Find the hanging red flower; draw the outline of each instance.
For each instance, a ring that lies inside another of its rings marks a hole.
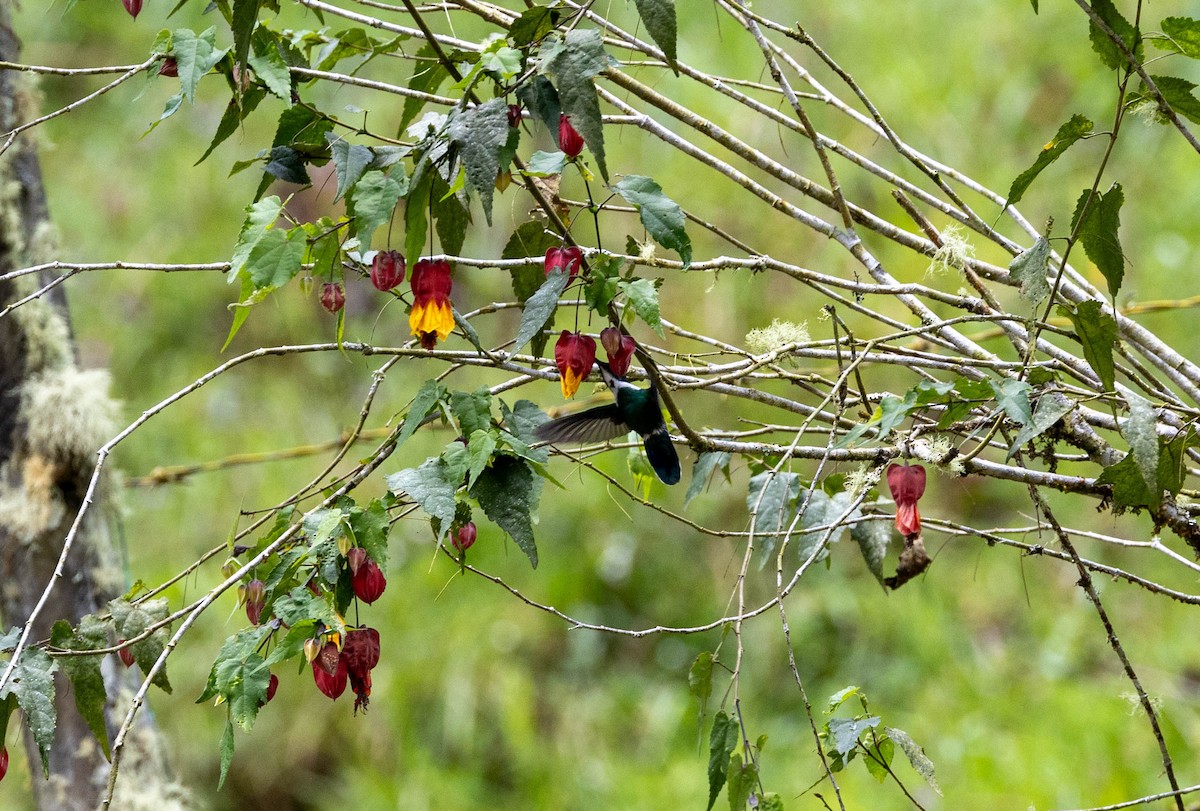
[[[570,398],[575,394],[581,383],[590,373],[595,359],[596,347],[595,340],[588,336],[563,330],[555,346],[555,361],[560,374],[562,391],[565,398]]]
[[[906,538],[921,534],[921,521],[917,504],[924,492],[926,483],[926,471],[922,465],[907,465],[891,464],[886,471],[888,485],[896,505],[895,527]]]
[[[316,685],[320,691],[335,701],[345,691],[348,676],[347,663],[342,660],[336,644],[331,641],[326,643],[312,663],[313,674]]]
[[[262,611],[265,606],[265,585],[263,581],[256,578],[249,583],[246,590],[246,600],[245,607],[248,618],[252,625],[259,625]]]
[[[345,643],[339,661],[346,668],[351,686],[356,695],[355,713],[361,708],[365,711],[367,707],[371,690],[371,679],[370,672],[380,661],[380,637],[377,630],[369,627],[347,632]]]
[[[160,76],[169,77],[178,77],[178,65],[175,57],[167,56],[163,61],[158,72]]]
[[[573,278],[579,273],[582,261],[582,250],[576,246],[565,246],[563,247],[553,247],[547,250],[544,262],[544,269],[547,277],[554,271],[567,272]]]
[[[143,0],[122,0],[124,7],[129,14],[136,19],[142,9],[143,4]]]
[[[610,368],[617,377],[624,377],[628,371],[636,344],[632,337],[624,334],[617,328],[609,327],[601,331],[601,343],[606,351]]]
[[[391,290],[403,281],[406,275],[406,265],[404,257],[398,251],[391,250],[377,252],[372,262],[370,273],[370,278],[375,288],[383,292]]]
[[[473,545],[477,536],[477,528],[474,522],[468,522],[457,529],[452,539],[453,546],[460,551],[465,551]]]
[[[335,313],[341,310],[345,303],[345,294],[344,289],[341,284],[335,283],[325,283],[320,294],[320,301],[323,307],[330,313]]]
[[[433,349],[437,342],[447,338],[455,326],[452,306],[449,298],[452,287],[450,264],[443,260],[420,260],[415,264],[410,281],[414,297],[410,318],[411,334],[418,336],[424,349]]]
[[[518,128],[523,118],[523,108],[522,104],[509,104],[507,110],[508,123],[513,129]]]
[[[582,151],[584,144],[584,138],[572,125],[567,115],[561,113],[560,117],[558,137],[560,149],[570,158],[576,158]]]
[[[380,567],[362,548],[357,547],[350,550],[347,557],[352,576],[351,581],[352,588],[357,598],[369,604],[377,600],[383,593],[387,585],[385,577]]]

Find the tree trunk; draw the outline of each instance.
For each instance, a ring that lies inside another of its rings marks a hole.
[[[79,369],[61,286],[0,317],[0,612],[5,628],[24,625],[53,573],[69,528],[80,507],[96,462],[96,450],[112,436],[117,409],[107,393],[107,373]],[[111,538],[116,519],[112,481],[104,481],[80,530],[63,574],[36,623],[30,641],[48,639],[54,621],[66,618],[72,625],[123,592],[123,572]],[[28,732],[25,737],[35,799],[40,809],[95,809],[106,791],[109,768],[106,756],[76,709],[70,683],[61,670],[55,676],[57,724],[49,759],[49,780],[42,779],[38,749]],[[34,140],[21,136],[0,158],[0,275],[47,260],[53,240]],[[128,739],[114,808],[183,808],[181,788],[171,780],[152,720],[145,711]],[[34,85],[27,74],[0,70],[0,133],[38,115],[32,107]],[[102,665],[108,701],[105,710],[110,740],[124,718],[139,677],[110,655]],[[40,289],[49,279],[36,274],[0,282],[0,310]],[[10,26],[11,0],[0,0],[0,59],[16,62],[20,45]]]

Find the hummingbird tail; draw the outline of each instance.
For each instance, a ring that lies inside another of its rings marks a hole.
[[[649,462],[662,482],[668,485],[677,484],[681,478],[681,468],[679,459],[664,424],[645,436],[644,445]]]

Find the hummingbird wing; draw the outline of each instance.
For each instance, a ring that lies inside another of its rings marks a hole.
[[[548,421],[535,429],[535,436],[540,440],[554,444],[567,443],[584,443],[604,441],[626,434],[629,430],[616,404],[610,404]]]

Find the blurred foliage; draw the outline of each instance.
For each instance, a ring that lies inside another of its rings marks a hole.
[[[314,690],[309,672],[282,673],[278,695],[239,746],[225,789],[215,792],[223,711],[195,704],[218,646],[244,621],[230,594],[197,624],[171,662],[175,695],[153,695],[152,708],[199,808],[701,808],[707,800],[707,720],[700,727],[686,679],[693,658],[720,643],[720,633],[633,639],[575,630],[433,556],[428,522],[416,516],[394,528],[388,592],[367,613],[384,640],[369,714],[353,718],[348,695],[333,704]],[[907,730],[932,758],[945,799],[935,797],[906,765],[897,772],[927,808],[999,809],[1095,805],[1163,790],[1157,753],[1096,619],[1067,565],[970,540],[929,543],[936,560],[927,575],[895,593],[883,593],[848,541],[786,603],[798,665],[815,710],[846,684],[861,685],[887,724]],[[1071,113],[1106,117],[1111,77],[1096,69],[1081,13],[1069,4],[988,3],[843,1],[792,8],[775,0],[755,5],[783,20],[800,14],[806,29],[848,68],[910,144],[1003,190]],[[216,261],[228,258],[259,176],[227,171],[271,138],[276,111],[255,117],[197,168],[226,103],[202,86],[196,103],[142,137],[175,89],[150,77],[37,129],[58,244],[46,252],[67,260]],[[701,624],[724,614],[741,547],[727,540],[689,536],[654,512],[630,508],[559,463],[556,473],[571,492],[544,503],[537,528],[542,562],[536,573],[492,525],[482,525],[470,560],[536,600],[586,620],[624,627]],[[67,285],[81,354],[87,365],[108,367],[129,419],[234,354],[252,346],[333,339],[334,321],[292,285],[256,311],[225,355],[219,355],[236,293],[220,274],[85,273]],[[378,359],[331,355],[267,359],[225,375],[141,429],[114,457],[126,473],[328,441],[354,422]],[[123,528],[130,580],[162,581],[223,539],[238,509],[266,509],[324,466],[319,457],[241,467],[127,494]],[[1197,280],[1196,187],[1175,188],[1168,179],[1195,158],[1171,132],[1134,121],[1138,133],[1119,142],[1113,166],[1132,204],[1122,214],[1122,239],[1132,267],[1122,295],[1141,301],[1176,297]],[[1200,736],[1200,666],[1187,607],[1105,582],[1114,621],[1151,694],[1166,701],[1165,728],[1178,765],[1195,764]],[[788,808],[821,808],[812,739],[773,613],[749,625],[741,704],[755,733],[765,733],[762,773]],[[161,27],[208,27],[192,2],[168,22],[169,1],[151,0],[135,23],[116,0],[83,0],[65,15],[60,3],[24,3],[15,21],[27,62],[68,67],[138,63]],[[819,300],[796,298],[785,279],[761,275],[730,284],[698,274],[677,294],[708,333],[741,335],[778,317],[817,324]],[[764,76],[758,52],[704,7],[680,14],[679,59],[730,75]],[[974,524],[1023,525],[1021,488],[934,476],[926,500],[935,517],[970,514]],[[690,210],[716,212],[724,192],[717,176],[697,181],[668,149],[611,132],[609,166],[655,165],[655,177]],[[849,273],[849,260],[784,218],[733,208],[721,225],[767,247],[790,239],[814,267]],[[400,306],[383,307],[365,282],[350,281],[346,335],[396,345],[408,332]],[[1032,222],[1070,210],[1097,157],[1076,148],[1022,206]],[[719,477],[688,511],[707,524],[736,527],[743,518],[747,470],[734,466],[732,486]],[[850,808],[910,808],[894,788],[853,767],[837,775]],[[463,253],[497,256],[524,211],[511,195],[497,197],[493,229],[477,224]],[[435,365],[410,361],[383,384],[372,426],[401,409]],[[1142,319],[1186,355],[1200,355],[1200,337],[1185,314],[1169,311]],[[507,275],[460,274],[454,296],[476,303],[506,298]],[[43,78],[44,110],[54,109],[105,83],[102,77]],[[433,430],[416,436],[384,470],[417,463],[451,438]],[[291,204],[316,217],[333,209],[334,182],[328,174]],[[4,808],[28,808],[28,770],[15,759],[0,796]],[[167,592],[174,602],[205,592],[218,576],[212,565]],[[903,217],[849,172],[842,180],[850,197]],[[901,281],[924,273],[911,256],[882,249]],[[790,137],[779,150],[813,174],[811,151]],[[321,88],[330,109],[361,101],[349,88]],[[654,486],[653,499],[678,511],[686,489]],[[763,570],[748,585],[756,600],[774,594],[773,576]],[[689,84],[662,73],[660,89],[688,103]],[[385,61],[376,73],[403,84],[409,64]],[[541,384],[522,393],[557,404],[557,386]],[[1095,509],[1091,502],[1054,501],[1064,514]],[[625,481],[624,455],[614,452],[605,469]],[[370,112],[372,120],[399,121],[399,107]],[[1105,547],[1088,556],[1118,562],[1121,554]],[[866,155],[887,145],[854,142]],[[1113,533],[1137,523],[1113,517]]]

